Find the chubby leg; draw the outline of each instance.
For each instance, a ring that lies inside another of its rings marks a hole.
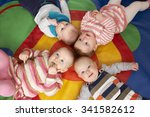
[[[127,23],[130,23],[135,16],[139,11],[143,11],[149,8],[149,4],[150,4],[148,1],[136,1],[132,3],[124,9],[126,10],[125,11],[127,19]]]
[[[9,96],[13,96],[15,92],[16,89],[15,88],[14,82],[11,80],[0,80],[0,96],[9,97]]]
[[[19,3],[26,9],[34,16],[36,16],[36,15],[41,7],[44,5],[49,4],[53,4],[60,8],[60,5],[59,0],[19,0]]]
[[[0,95],[3,96],[7,96],[5,97],[10,96],[12,96],[13,95],[15,91],[15,87],[14,83],[11,79],[11,78],[8,73],[9,65],[9,58],[7,54],[1,50],[0,51]]]
[[[123,0],[109,0],[108,4],[121,4],[121,1]]]
[[[3,51],[0,49],[0,80],[5,79],[3,80],[10,79],[11,79],[8,73],[9,65],[9,58],[7,54]]]
[[[40,1],[42,0],[19,0],[19,3],[26,9],[34,16],[36,16],[36,13],[37,15],[39,8],[40,10],[41,4],[41,2]]]

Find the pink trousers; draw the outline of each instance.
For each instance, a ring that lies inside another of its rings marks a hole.
[[[12,79],[9,74],[8,69],[9,71],[9,58],[7,54],[1,50],[0,51],[0,96],[8,97],[9,96],[13,96],[15,92],[15,85]]]

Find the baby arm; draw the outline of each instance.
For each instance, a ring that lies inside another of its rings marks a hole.
[[[92,11],[87,11],[85,15],[83,17],[81,21],[81,29],[84,29],[85,28],[87,23],[94,18],[90,17],[90,12]]]
[[[38,26],[40,29],[46,36],[51,37],[55,37],[51,32],[49,28],[49,27],[52,23],[52,25],[57,25],[57,23],[56,19],[44,18],[38,23]]]
[[[59,74],[48,74],[44,84],[44,92],[47,96],[51,96],[57,93],[58,90],[62,87],[63,83],[61,79],[61,75]]]
[[[102,67],[102,69],[106,71],[111,74],[116,74],[121,72],[122,71],[126,71],[130,70],[137,71],[139,68],[138,63],[132,62],[119,62],[121,63],[116,63],[109,66],[103,64]]]
[[[32,58],[34,52],[32,52],[34,51],[28,48],[25,48],[19,55],[19,59],[23,61],[24,63],[30,58]]]
[[[84,84],[81,89],[80,91],[80,95],[78,96],[78,100],[87,100],[91,97],[91,93],[89,91],[88,86]]]
[[[44,56],[45,55],[49,55],[49,51],[47,50],[42,51],[38,50],[35,50],[35,51],[31,49],[27,48],[25,48],[22,52],[21,54],[20,52],[19,59],[21,60],[25,63],[27,60],[35,57],[43,55]]]
[[[66,0],[59,0],[60,2],[62,13],[68,17],[71,22],[71,20],[70,14],[68,6],[66,2]]]

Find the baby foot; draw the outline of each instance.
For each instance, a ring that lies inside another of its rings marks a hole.
[[[150,0],[146,0],[149,2],[149,9],[150,7]]]

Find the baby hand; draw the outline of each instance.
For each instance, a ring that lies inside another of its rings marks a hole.
[[[94,10],[91,12],[91,16],[95,18],[95,16],[100,12],[98,10]]]
[[[57,71],[55,67],[49,67],[48,72],[50,74],[57,74]]]
[[[29,57],[29,52],[27,51],[22,52],[19,56],[19,59],[23,61],[25,63]]]
[[[59,25],[58,24],[56,19],[52,19],[48,18],[48,21],[49,23],[54,25],[55,26]]]
[[[96,20],[101,21],[105,19],[105,17],[106,16],[102,15],[102,13],[97,10],[93,10],[91,13],[91,16],[95,18]]]
[[[133,63],[132,65],[132,69],[133,71],[137,71],[139,68],[139,67],[138,63]]]

